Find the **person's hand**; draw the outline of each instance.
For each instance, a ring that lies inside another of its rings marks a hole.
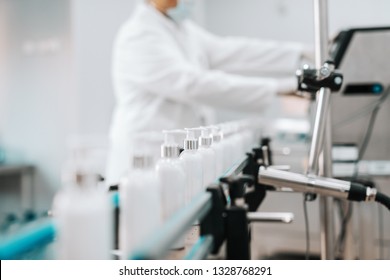
[[[310,100],[303,98],[300,97],[296,95],[284,95],[284,97],[279,99],[280,108],[283,113],[283,115],[290,117],[306,117],[308,112],[308,109],[310,104]]]
[[[302,51],[301,58],[301,63],[303,64],[314,65],[315,63],[315,51],[313,46],[307,45],[305,46],[304,46]]]
[[[280,96],[289,96],[296,95],[298,88],[298,81],[297,77],[292,77],[290,78],[284,78],[278,79],[277,86],[277,94]]]
[[[298,89],[298,79],[299,78],[296,77],[292,78],[286,78],[280,79],[278,80],[277,91],[277,95],[281,97],[294,97],[302,99],[308,99],[313,100],[314,97],[315,99],[315,92],[313,96],[313,94],[308,92],[300,91]]]

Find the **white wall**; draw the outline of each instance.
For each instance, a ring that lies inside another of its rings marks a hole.
[[[361,0],[357,1],[351,0],[329,0],[329,29],[331,33],[333,33],[342,28],[355,27],[382,26],[390,26],[390,16],[388,11],[390,10],[390,1],[386,0]]]
[[[5,43],[7,60],[5,76],[7,80],[6,101],[0,113],[0,119],[4,120],[1,132],[8,162],[13,163],[30,163],[36,166],[37,170],[35,183],[39,208],[46,209],[52,195],[59,183],[59,167],[62,162],[64,154],[64,140],[68,132],[77,126],[78,111],[73,82],[71,56],[69,2],[65,1],[37,0],[33,1],[15,0],[3,0],[4,10],[7,14]]]
[[[111,46],[116,31],[121,23],[129,16],[136,1],[132,0],[70,0],[62,1],[40,0],[1,0],[0,12],[7,16],[0,16],[0,82],[0,142],[6,150],[8,163],[30,163],[37,167],[35,184],[37,189],[36,200],[39,209],[47,209],[50,205],[52,196],[61,185],[60,174],[66,155],[68,138],[73,134],[93,134],[106,135],[111,117],[111,113],[114,101],[112,92],[110,72]]]
[[[5,76],[6,70],[6,46],[5,42],[6,20],[6,13],[5,9],[4,0],[0,0],[0,112],[4,111],[5,106],[6,102],[6,80]],[[4,121],[6,121],[2,118],[0,118],[0,147],[1,149],[2,141],[2,134],[1,134]]]
[[[312,44],[314,39],[313,14],[313,0],[307,0],[210,0],[205,2],[205,26],[210,30],[218,34],[225,35],[231,35],[261,37],[270,38],[280,40],[294,40]],[[335,32],[343,28],[362,26],[390,25],[390,18],[388,12],[390,8],[390,1],[384,0],[329,0],[329,30],[330,34],[335,34]]]
[[[293,40],[311,42],[312,30],[311,22],[312,0],[243,0],[239,1],[229,0],[210,0],[205,3],[206,7],[205,12],[206,26],[209,30],[221,35],[232,35],[269,38],[283,40]]]
[[[107,134],[111,118],[112,109],[114,104],[113,92],[111,81],[111,54],[114,37],[119,27],[130,15],[134,7],[137,0],[72,0],[72,30],[74,51],[76,67],[77,85],[77,90],[80,101],[80,108],[81,112],[79,121],[81,134]]]

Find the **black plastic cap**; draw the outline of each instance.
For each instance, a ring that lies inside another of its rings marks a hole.
[[[348,196],[348,200],[355,201],[365,201],[367,193],[366,191],[366,187],[364,185],[357,183],[352,182],[351,185]]]

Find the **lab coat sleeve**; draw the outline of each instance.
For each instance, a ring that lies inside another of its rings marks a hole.
[[[195,67],[172,45],[162,43],[160,39],[156,40],[154,36],[150,36],[150,42],[145,43],[147,34],[143,34],[142,43],[137,44],[137,40],[130,40],[130,44],[117,48],[114,60],[114,78],[117,84],[124,86],[129,85],[144,89],[142,91],[169,99],[183,102],[204,104],[216,107],[245,111],[258,112],[267,107],[280,89],[280,82],[276,79],[268,78],[246,77],[228,73],[218,70],[206,70]],[[290,87],[297,88],[295,84]]]
[[[304,57],[305,53],[310,53],[310,47],[303,44],[291,42],[281,42],[269,40],[263,40],[251,38],[233,37],[221,37],[210,33],[200,27],[189,21],[187,26],[198,39],[207,54],[211,68],[237,74],[248,75],[289,76],[294,75],[296,70],[301,66],[301,62]]]

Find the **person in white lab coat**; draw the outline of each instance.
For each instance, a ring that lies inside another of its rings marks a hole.
[[[240,38],[218,37],[204,30],[186,17],[192,1],[186,0],[146,0],[140,2],[131,18],[123,24],[118,33],[114,44],[112,73],[116,102],[110,133],[110,147],[106,177],[107,183],[112,184],[119,182],[121,176],[125,174],[129,165],[129,149],[131,136],[140,131],[155,131],[204,125],[212,122],[213,109],[220,108],[262,113],[271,103],[275,95],[294,92],[297,88],[297,80],[294,74],[300,64],[305,48],[302,44]]]

